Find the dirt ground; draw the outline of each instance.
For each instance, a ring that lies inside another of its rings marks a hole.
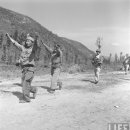
[[[117,71],[119,72],[101,73],[100,81],[97,85],[93,83],[94,79],[93,77],[93,73],[86,73],[78,74],[80,73],[72,74],[63,73],[60,77],[63,82],[63,88],[61,91],[57,90],[56,94],[48,94],[47,89],[50,85],[50,75],[47,74],[43,76],[36,76],[33,81],[32,85],[38,87],[38,93],[36,99],[32,99],[30,103],[20,104],[18,100],[22,97],[20,82],[20,78],[10,79],[1,79],[0,84],[0,130],[107,130],[108,123],[130,123],[130,104],[129,106],[130,98],[130,74],[126,75],[122,72]]]

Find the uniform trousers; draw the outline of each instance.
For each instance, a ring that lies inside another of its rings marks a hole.
[[[31,84],[34,77],[34,67],[24,67],[22,71],[22,85],[23,97],[26,101],[30,101],[30,92],[35,93],[36,93],[37,90],[36,87],[33,86],[32,88]]]
[[[95,81],[99,81],[99,76],[101,69],[101,67],[99,66],[95,67],[94,67],[95,79]]]
[[[126,64],[124,65],[125,73],[126,75],[128,73],[129,65],[130,64]]]
[[[59,78],[61,71],[61,67],[53,67],[52,65],[51,70],[51,87],[49,87],[53,90],[59,89],[59,85],[62,84]]]

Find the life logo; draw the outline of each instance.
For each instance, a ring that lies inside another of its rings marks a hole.
[[[130,128],[128,123],[109,123],[108,125],[108,129],[106,130],[130,130]]]

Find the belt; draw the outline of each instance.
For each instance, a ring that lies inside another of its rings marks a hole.
[[[22,67],[34,67],[34,65],[30,64],[25,64],[27,65],[22,65]]]

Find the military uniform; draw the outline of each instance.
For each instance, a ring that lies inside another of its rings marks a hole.
[[[125,72],[126,75],[128,72],[128,70],[130,66],[130,57],[128,57],[124,60],[123,64]]]
[[[93,57],[92,62],[92,63],[94,67],[95,81],[95,83],[98,83],[99,79],[99,75],[100,73],[103,60],[102,56],[100,55],[101,51],[99,50],[97,50],[95,51],[100,53],[98,54],[97,54]]]
[[[53,50],[45,44],[43,43],[45,42],[41,41],[42,43],[45,47],[51,54],[51,85],[49,90],[48,88],[48,92],[53,93],[55,90],[60,89],[61,89],[62,85],[62,83],[59,79],[60,74],[61,70],[62,60],[62,52],[59,45],[55,44],[54,49],[55,50]]]
[[[59,50],[55,50],[52,52],[51,61],[51,77],[52,75],[51,80],[51,88],[50,86],[51,90],[55,90],[60,88],[58,87],[61,87],[61,83],[62,84],[60,80],[59,79],[60,74],[61,70],[61,66],[62,62],[61,64],[62,60],[61,62],[62,54],[63,53]]]
[[[21,55],[19,60],[22,70],[22,86],[23,96],[23,100],[27,102],[30,102],[30,92],[32,92],[34,97],[35,98],[37,90],[36,87],[32,87],[31,84],[32,81],[34,77],[35,65],[35,60],[34,62],[35,54],[35,53],[37,49],[36,46],[34,50],[34,44],[30,47],[28,47],[21,45],[17,42],[14,40],[8,35],[8,36],[12,42],[13,42],[15,46],[19,48],[21,51]],[[32,40],[30,41],[34,42],[34,39],[30,37],[27,37],[27,39]]]

